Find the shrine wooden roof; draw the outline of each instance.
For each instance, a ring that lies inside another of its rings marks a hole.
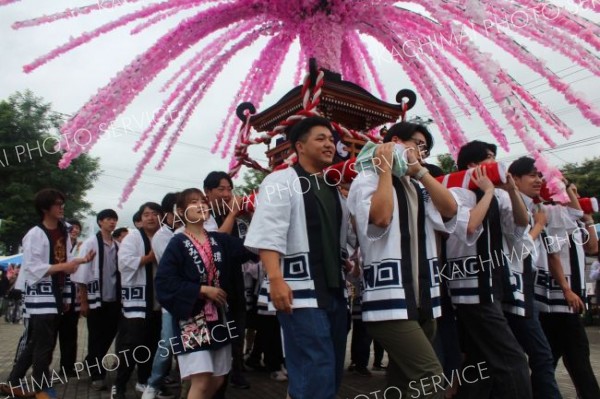
[[[351,82],[342,80],[340,75],[326,70],[318,109],[324,117],[341,124],[347,128],[359,131],[364,131],[388,123],[396,122],[400,117],[402,110],[401,104],[392,104],[379,99],[361,87]],[[302,86],[297,86],[291,90],[274,105],[251,117],[250,123],[257,132],[269,131],[276,127],[278,123],[302,109]],[[416,97],[411,90],[404,90],[398,93],[397,99],[414,96],[411,104],[409,101],[409,108],[413,107]]]

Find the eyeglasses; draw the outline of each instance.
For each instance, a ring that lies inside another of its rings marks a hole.
[[[422,140],[416,138],[412,138],[412,137],[408,140],[413,142],[419,147],[426,146],[426,142]]]
[[[63,201],[55,201],[53,204],[53,205],[61,207],[64,207],[65,206],[65,202]]]
[[[423,157],[425,157],[429,156],[430,152],[426,142],[422,140],[412,137],[407,141],[413,141],[411,142],[415,143]]]

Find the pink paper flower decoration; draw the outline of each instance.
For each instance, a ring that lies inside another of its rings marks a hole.
[[[137,56],[101,89],[62,127],[64,155],[59,165],[64,168],[81,153],[89,151],[104,131],[99,127],[111,124],[127,107],[172,61],[189,51],[197,52],[164,86],[165,101],[135,146],[136,151],[143,149],[144,156],[124,190],[121,202],[126,201],[144,171],[155,160],[157,149],[166,142],[166,147],[155,167],[160,169],[165,165],[173,147],[224,66],[236,58],[237,53],[264,37],[268,40],[249,70],[237,94],[230,96],[228,114],[213,142],[212,151],[224,157],[231,157],[240,139],[237,135],[240,123],[233,115],[237,102],[252,101],[258,106],[271,90],[293,43],[299,41],[302,57],[293,84],[298,83],[303,65],[309,57],[316,57],[320,66],[342,73],[345,78],[385,97],[386,91],[376,69],[381,62],[398,62],[438,126],[445,142],[452,153],[468,140],[453,111],[455,105],[464,115],[478,115],[503,149],[508,149],[505,121],[535,157],[550,184],[559,176],[541,157],[539,140],[553,147],[552,130],[567,138],[573,133],[564,122],[502,67],[495,56],[499,52],[509,54],[541,78],[595,126],[600,126],[600,112],[592,103],[576,93],[518,39],[524,37],[565,57],[580,68],[600,76],[600,28],[572,8],[553,7],[537,0],[464,0],[442,1],[419,0],[400,2],[393,0],[170,0],[166,1],[100,0],[87,6],[67,9],[57,13],[14,23],[14,29],[26,28],[117,8],[124,3],[139,5],[139,9],[120,16],[108,23],[81,34],[23,67],[26,72],[31,72],[57,57],[114,30],[128,28],[133,35],[158,23],[177,18],[177,22],[154,45]],[[465,78],[464,70],[475,72],[504,116],[494,116]],[[386,48],[386,54],[376,54],[368,50],[365,39],[368,35]],[[600,13],[600,2],[578,1],[578,7],[593,13]],[[494,49],[480,48],[472,38],[484,37],[494,44]],[[0,0],[0,6],[18,7],[19,0]],[[80,134],[90,135],[81,146],[75,143]],[[210,36],[210,40],[199,49],[197,44]],[[408,86],[408,82],[399,82],[394,88]]]

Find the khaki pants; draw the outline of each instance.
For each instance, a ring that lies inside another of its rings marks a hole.
[[[398,390],[402,392],[402,398],[435,399],[444,397],[444,389],[439,385],[433,386],[432,376],[441,376],[443,372],[442,368],[431,344],[435,336],[436,325],[435,320],[426,319],[421,321],[411,320],[397,320],[365,323],[369,334],[374,340],[378,341],[388,354],[389,360],[387,371],[388,397],[400,396]]]

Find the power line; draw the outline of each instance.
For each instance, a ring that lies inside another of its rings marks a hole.
[[[561,79],[571,76],[587,70],[576,65],[572,65],[554,72]],[[538,77],[522,84],[521,85],[528,90],[532,90],[541,87],[549,87],[548,82],[546,81],[528,88],[527,86],[542,80],[547,80],[543,77]],[[178,140],[178,146],[188,147],[196,149],[200,149],[210,151],[209,147]],[[119,126],[111,126],[111,129],[124,132],[129,135],[141,136],[141,132],[131,129]],[[578,110],[576,106],[570,106],[559,109],[553,113],[558,116],[568,114]],[[490,105],[487,110],[500,107],[494,100],[486,102],[484,100],[493,98],[489,95],[480,98],[484,106]],[[578,82],[594,77],[595,76],[587,76],[570,82],[565,82],[569,85]],[[457,119],[467,116],[459,110],[460,113],[451,112],[454,118]],[[537,93],[531,93],[535,96],[554,90],[554,88],[550,87]],[[52,112],[69,118],[73,116],[69,114],[56,111]],[[561,75],[559,74],[574,68],[578,68],[574,71]],[[522,143],[522,139],[508,144],[512,145]],[[164,177],[166,179],[180,181],[188,181],[180,179]],[[562,146],[558,146],[547,150],[558,150]],[[450,108],[451,111],[460,107],[456,105]],[[258,158],[257,160],[263,162],[268,162],[267,160]],[[506,124],[500,128],[507,128],[510,124]],[[591,104],[596,104],[598,99],[595,99]]]
[[[554,72],[560,79],[582,71],[587,70],[584,68],[580,68],[573,72],[562,76],[559,75],[559,73],[574,68],[579,67],[577,65],[573,65]],[[547,79],[543,77],[539,77],[527,82],[520,84],[528,90],[536,88],[541,86],[539,85],[532,87],[525,87],[528,85],[536,82],[541,80],[545,80]],[[484,105],[496,103],[494,99],[493,101],[492,95],[488,95],[479,99],[484,103]],[[460,108],[460,106],[456,105],[449,108],[451,110]],[[483,101],[487,99],[492,99],[492,101],[487,103]],[[544,84],[544,86],[548,84],[547,80]]]
[[[194,185],[198,185],[200,183],[199,182],[195,180],[191,180],[183,179],[179,177],[171,176],[162,174],[161,172],[160,174],[150,176],[153,178],[171,181],[180,182],[186,182]],[[130,173],[130,171],[123,169],[111,167],[107,168],[112,171],[119,172],[123,172]]]
[[[143,184],[155,186],[163,188],[168,188],[176,190],[182,189],[178,187],[174,187],[166,185],[155,183],[148,182],[141,179],[139,181],[138,179],[138,184]],[[122,180],[129,180],[129,178],[126,178],[121,176],[117,176],[105,173],[106,172],[102,172],[98,174],[100,175],[110,177]]]
[[[498,108],[501,106],[494,100],[488,102],[483,104],[489,110]],[[546,89],[535,93],[530,93],[535,97],[550,91],[555,91],[556,89],[550,87]],[[591,75],[570,82],[566,82],[568,85],[592,78],[594,78],[597,76]],[[467,116],[464,112],[460,111],[461,113],[459,114],[452,112],[452,115],[457,119]],[[531,90],[538,87],[547,86],[547,83],[543,85],[538,85],[532,88],[528,88],[527,90]],[[451,108],[456,108],[459,106],[455,106]],[[488,98],[492,96],[488,96]]]
[[[555,156],[564,162],[569,163],[556,155],[557,152],[572,150],[579,148],[590,147],[588,146],[593,145],[600,144],[600,137],[591,137],[579,141],[574,143],[565,143],[554,148],[547,148],[542,150],[542,153],[547,153]],[[522,153],[517,155],[511,155],[499,158],[498,160],[506,162],[517,159],[530,153]]]
[[[572,65],[556,71],[552,73],[556,74],[561,79],[578,73],[584,71],[588,70],[577,65]],[[539,77],[521,84],[525,89],[530,90],[540,87],[544,87],[549,86],[547,81],[532,87],[526,87],[530,84],[542,80],[547,80],[543,77]],[[494,109],[500,106],[493,100],[492,95],[488,95],[480,98],[484,106],[491,105],[488,109]],[[111,129],[117,129],[128,133],[132,133],[138,136],[141,136],[141,132],[131,129],[118,126],[111,126]],[[206,150],[211,150],[209,147],[198,145],[191,143],[178,140],[178,144],[189,146]],[[451,112],[455,119],[458,119],[468,115],[461,112],[458,113]],[[569,85],[580,81],[595,77],[592,75],[570,82],[565,82]],[[549,87],[550,88],[537,93],[530,93],[534,96],[548,92],[556,89]],[[53,111],[54,113],[71,118],[73,115],[61,112]],[[560,73],[573,68],[579,68],[576,70],[568,73],[561,76]],[[457,105],[454,105],[448,109],[452,111],[461,107]],[[493,101],[484,102],[488,99]],[[429,118],[433,118],[430,114]],[[259,160],[264,162],[267,160]]]
[[[578,111],[577,107],[574,105],[570,105],[559,109],[555,111],[555,115],[560,116],[569,114]],[[494,137],[489,131],[485,133],[471,136],[472,139],[487,137]],[[600,104],[600,97],[590,100],[590,104],[594,105],[596,104]],[[516,141],[507,143],[510,145],[518,144],[523,142],[521,139]],[[503,129],[510,127],[510,123],[506,123],[499,127]],[[571,127],[581,126],[582,124],[576,125]],[[434,155],[439,155],[437,154],[431,154]],[[564,143],[567,144],[569,143]]]
[[[111,125],[108,131],[115,130],[121,131],[125,133],[125,135],[137,136],[141,136],[142,132],[120,126],[113,126]],[[209,146],[204,146],[188,142],[182,140],[178,140],[177,143],[178,147],[180,145],[186,147],[190,147],[205,150],[211,152],[213,151]],[[68,117],[69,118],[73,116],[68,114],[56,111],[51,111],[62,116]],[[258,161],[263,162],[268,162],[268,160],[260,158],[254,158]]]

